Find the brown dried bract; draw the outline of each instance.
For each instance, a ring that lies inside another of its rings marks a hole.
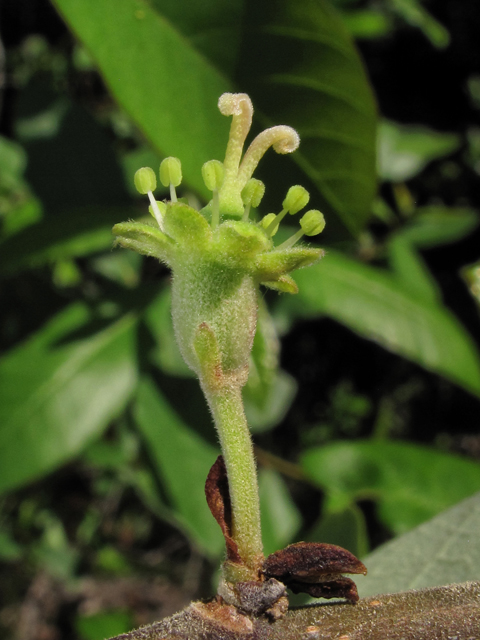
[[[210,470],[206,480],[205,488],[205,492],[207,503],[213,516],[219,525],[225,538],[227,553],[227,559],[235,563],[241,563],[242,561],[238,551],[238,547],[231,535],[231,506],[227,474],[223,456],[220,455]]]
[[[358,595],[355,583],[350,579],[342,576],[343,573],[358,574],[367,574],[367,569],[352,553],[338,546],[324,543],[314,543],[300,542],[289,546],[268,556],[263,566],[263,571],[266,576],[276,578],[285,584],[295,593],[303,592],[315,597],[331,598],[336,597],[343,597],[352,602],[358,601]]]
[[[288,588],[294,593],[305,593],[315,598],[344,598],[352,602],[357,602],[359,598],[356,584],[349,578],[341,576],[331,580],[323,581],[319,583],[295,582],[288,583]]]

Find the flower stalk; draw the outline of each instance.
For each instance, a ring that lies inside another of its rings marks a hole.
[[[321,212],[308,211],[301,220],[301,230],[280,247],[274,247],[273,236],[286,213],[293,215],[308,204],[309,193],[297,185],[288,190],[279,215],[269,214],[258,224],[251,218],[251,209],[258,208],[266,187],[252,175],[260,159],[271,145],[278,153],[290,153],[298,147],[299,137],[293,129],[284,125],[268,129],[255,138],[242,158],[244,144],[252,123],[253,107],[247,94],[225,94],[218,100],[221,114],[233,117],[224,162],[212,159],[201,168],[206,187],[212,192],[212,199],[200,212],[177,200],[176,189],[182,181],[181,164],[177,158],[165,158],[160,167],[160,182],[170,188],[170,201],[158,204],[153,195],[156,185],[155,173],[149,168],[141,168],[134,177],[137,189],[150,198],[153,219],[116,224],[113,230],[117,244],[157,258],[172,269],[172,316],[176,336],[183,358],[198,377],[212,414],[218,434],[225,464],[231,508],[231,537],[238,551],[234,561],[228,558],[224,565],[222,596],[228,601],[236,583],[262,580],[263,557],[256,466],[241,393],[248,376],[249,362],[256,328],[258,290],[260,284],[282,292],[297,293],[297,285],[288,273],[316,262],[323,256],[323,250],[303,245],[292,246],[304,235],[315,235],[323,229],[324,221]]]

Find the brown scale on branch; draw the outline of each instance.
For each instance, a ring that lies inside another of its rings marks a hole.
[[[294,593],[306,593],[317,598],[345,598],[353,603],[358,601],[358,595],[355,583],[350,579],[343,576],[344,573],[353,574],[367,574],[367,568],[353,554],[339,546],[323,543],[298,542],[268,556],[262,569],[266,577],[273,577],[282,582]]]

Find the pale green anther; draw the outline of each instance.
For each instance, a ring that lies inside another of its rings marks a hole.
[[[214,191],[219,189],[223,183],[224,177],[224,167],[223,163],[217,160],[211,160],[204,163],[202,167],[202,175],[204,182],[206,186],[210,191]]]
[[[144,167],[137,170],[134,176],[134,183],[137,190],[140,194],[145,195],[155,190],[157,185],[155,173],[150,167]]]
[[[284,250],[290,248],[298,242],[304,235],[313,236],[322,232],[325,226],[325,220],[323,214],[317,210],[311,210],[303,215],[300,221],[301,229],[299,230],[282,244],[277,247],[277,250]]]
[[[170,184],[176,187],[180,185],[182,181],[182,176],[181,163],[179,159],[175,157],[166,157],[161,163],[159,172],[160,180],[163,186],[168,187]]]
[[[289,189],[285,198],[282,204],[283,208],[287,210],[291,215],[295,214],[305,207],[309,203],[310,196],[307,190],[303,187],[299,185],[294,185]]]
[[[302,216],[300,220],[300,224],[305,235],[309,236],[313,236],[317,235],[322,232],[325,227],[325,220],[323,215],[320,211],[316,210],[310,210]]]
[[[268,228],[276,218],[277,217],[275,213],[270,213],[266,215],[265,215],[260,222],[260,224],[266,231]],[[275,224],[273,227],[272,231],[269,232],[269,234],[272,238],[277,232],[279,227],[279,224]]]
[[[156,200],[155,202],[157,206],[157,208],[161,215],[164,216],[166,212],[167,207],[165,202]],[[152,204],[148,208],[149,213],[156,219],[157,219],[158,212],[154,211]]]
[[[255,208],[258,207],[264,195],[265,191],[265,186],[263,182],[255,178],[251,178],[247,183],[243,189],[241,193],[242,201],[246,206],[250,206]]]

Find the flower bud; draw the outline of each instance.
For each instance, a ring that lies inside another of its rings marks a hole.
[[[254,208],[258,207],[262,199],[265,192],[265,186],[263,182],[255,178],[251,178],[246,184],[241,193],[242,200],[244,205],[253,207]]]
[[[289,189],[285,198],[282,204],[284,210],[286,210],[292,215],[294,215],[308,204],[310,196],[307,190],[303,187],[299,185],[294,185]]]
[[[211,160],[204,163],[202,167],[202,176],[205,184],[207,188],[211,191],[218,190],[221,186],[223,182],[224,176],[224,168],[223,163],[217,160]]]
[[[159,171],[160,181],[163,186],[167,187],[172,184],[175,187],[180,185],[182,180],[182,176],[181,163],[179,159],[175,157],[167,157],[161,162]]]
[[[303,231],[307,236],[313,236],[317,235],[322,232],[325,227],[325,220],[323,215],[320,211],[316,210],[310,210],[304,214],[300,220],[300,224]]]
[[[156,178],[154,171],[149,167],[144,167],[137,170],[134,176],[134,183],[137,190],[140,194],[145,195],[149,192],[153,192],[156,188],[157,185]]]

